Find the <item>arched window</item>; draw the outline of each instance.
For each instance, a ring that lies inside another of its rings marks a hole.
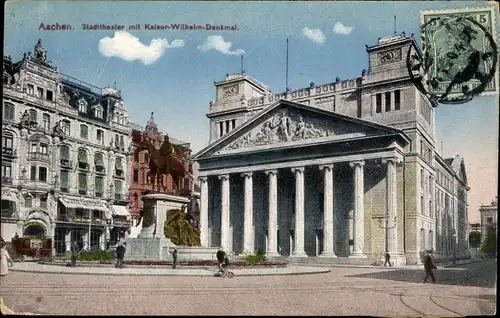
[[[50,130],[50,115],[48,114],[43,114],[43,129],[46,131]]]
[[[81,98],[78,102],[78,108],[80,113],[87,113],[87,105],[88,105],[85,99]]]
[[[102,119],[103,117],[103,112],[101,107],[100,106],[96,106],[94,110],[94,116],[97,118]]]
[[[11,103],[6,103],[8,102],[4,103],[3,114],[3,119],[6,120],[10,120],[8,121],[14,120],[15,114],[15,105]]]
[[[81,148],[78,151],[78,165],[80,169],[82,169],[87,170],[89,166],[88,161],[87,151],[85,149]]]
[[[104,161],[104,157],[102,153],[97,152],[96,154],[95,152],[94,158],[95,168],[97,172],[104,172],[105,170]]]
[[[119,119],[119,124],[123,125],[124,123],[124,118],[123,114],[120,114]]]

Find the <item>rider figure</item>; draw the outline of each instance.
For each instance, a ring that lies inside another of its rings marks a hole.
[[[218,263],[219,271],[221,271],[225,268],[226,268],[229,263],[228,257],[226,253],[222,250],[222,246],[217,252],[216,256],[217,258]]]

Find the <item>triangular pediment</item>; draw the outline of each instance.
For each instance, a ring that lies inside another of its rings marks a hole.
[[[403,133],[399,130],[359,119],[346,116],[318,108],[283,100],[280,100],[257,114],[225,136],[217,140],[194,156],[196,160],[214,155],[271,149],[298,146],[306,144],[339,141],[381,135]]]

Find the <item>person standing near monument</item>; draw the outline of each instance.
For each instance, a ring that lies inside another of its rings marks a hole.
[[[122,268],[123,260],[125,255],[126,249],[126,242],[124,242],[116,248],[116,256],[117,258],[115,268]]]
[[[175,269],[176,269],[177,265],[177,252],[178,252],[176,248],[174,248],[172,254],[173,260],[173,264],[172,268]]]

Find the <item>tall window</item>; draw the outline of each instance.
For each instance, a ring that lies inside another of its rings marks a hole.
[[[59,174],[59,178],[60,182],[61,191],[65,192],[69,192],[70,183],[69,182],[69,171],[65,170],[60,170]]]
[[[222,121],[218,123],[219,133],[219,137],[223,136],[224,134],[223,126],[223,122]]]
[[[80,127],[80,137],[83,139],[87,140],[88,138],[88,126],[87,126],[83,124],[81,124]]]
[[[33,109],[30,109],[29,112],[29,116],[31,121],[34,122],[38,122],[37,117],[37,111]]]
[[[400,90],[396,90],[395,92],[394,90],[394,102],[395,110],[400,110],[401,106],[401,92]]]
[[[425,207],[424,198],[422,194],[420,197],[420,203],[421,213],[424,214],[425,214]]]
[[[63,120],[62,123],[62,128],[65,134],[65,135],[69,136],[71,131],[71,124],[69,120]]]
[[[424,250],[426,246],[425,243],[425,230],[422,228],[420,232],[421,242],[421,250]]]
[[[46,99],[50,101],[54,100],[53,99],[53,92],[49,90],[47,90],[46,93]]]
[[[44,95],[43,88],[37,87],[37,97],[39,98],[43,98]]]
[[[47,182],[47,168],[45,167],[39,167],[38,176],[38,180],[42,182]]]
[[[104,193],[104,182],[102,177],[98,176],[96,176],[95,179],[95,196],[98,197],[103,197]]]
[[[2,153],[12,153],[13,147],[13,134],[9,132],[3,132],[2,135]]]
[[[61,145],[60,150],[60,160],[61,164],[69,164],[70,158],[70,149],[68,145]]]
[[[78,151],[78,162],[79,168],[83,169],[87,169],[88,167],[87,151],[81,148]]]
[[[43,143],[40,143],[40,153],[47,155],[48,155],[48,145]]]
[[[79,194],[81,194],[83,195],[87,193],[87,174],[85,173],[79,173],[78,178],[79,185],[78,183]]]
[[[424,188],[425,184],[425,176],[424,171],[425,170],[421,169],[421,177],[420,175],[421,179],[421,188]]]
[[[96,106],[94,110],[94,116],[97,118],[102,119],[103,115],[103,112],[101,107],[100,106]]]
[[[81,98],[78,102],[78,106],[80,114],[81,113],[87,113],[87,101],[86,103],[85,99]]]
[[[139,162],[139,152],[134,152],[134,162]]]
[[[119,148],[119,144],[120,140],[119,139],[119,135],[117,134],[115,134],[115,147],[118,148]]]
[[[35,181],[36,179],[36,175],[37,171],[36,166],[31,166],[30,169],[30,179],[31,181]]]
[[[434,240],[433,232],[431,229],[429,232],[429,240],[428,238],[429,244],[428,249],[432,249],[433,248]]]
[[[30,84],[27,84],[27,93],[30,95],[34,95],[35,89],[34,90],[34,85]]]
[[[391,92],[386,92],[385,95],[385,111],[387,112],[391,110]]]
[[[40,206],[41,208],[45,208],[46,210],[47,206],[47,197],[41,197],[40,200]]]
[[[7,162],[3,163],[2,164],[2,179],[12,179],[12,168],[11,163]]]
[[[124,147],[124,137],[122,136],[120,136],[120,147]]]
[[[105,170],[104,162],[104,158],[102,153],[97,152],[96,154],[95,152],[94,158],[95,164],[95,168],[96,172],[104,172]]]
[[[382,95],[383,94],[379,93],[377,94],[376,95],[376,113],[381,113],[382,111]]]
[[[139,173],[138,169],[134,169],[133,172],[133,181],[136,183],[140,182],[139,181]]]
[[[116,176],[123,176],[123,168],[122,159],[118,157],[115,162],[115,172]]]
[[[50,129],[50,115],[48,114],[43,114],[43,129],[47,131]]]
[[[429,213],[431,218],[434,218],[434,213],[432,207],[432,202],[433,201],[429,200],[428,209],[429,209]]]
[[[104,133],[103,131],[98,129],[96,133],[96,135],[97,143],[103,145],[104,143]]]
[[[234,129],[236,125],[236,119],[232,119],[232,128]]]
[[[124,123],[124,118],[123,114],[120,114],[119,119],[119,124],[123,125]]]
[[[4,103],[3,114],[3,119],[6,120],[14,120],[15,114],[15,107],[13,104],[9,103]]]
[[[120,180],[115,180],[114,184],[115,186],[115,199],[121,199],[122,197],[122,190],[123,192],[122,185],[122,181]]]

